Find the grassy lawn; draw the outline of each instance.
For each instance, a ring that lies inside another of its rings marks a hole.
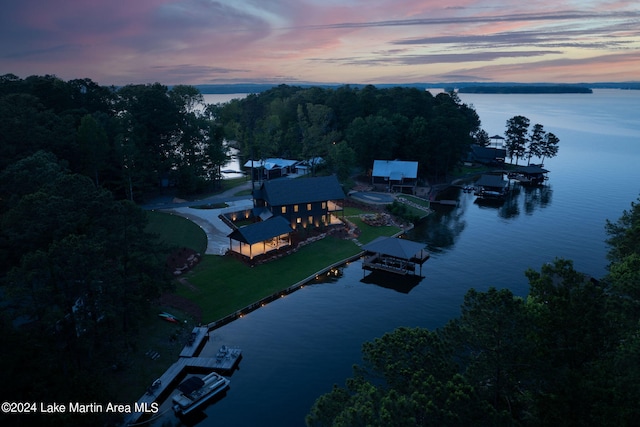
[[[429,208],[431,206],[430,205],[429,201],[422,198],[416,197],[412,195],[407,194],[397,195],[398,200],[399,199],[404,199],[423,207]]]
[[[149,220],[146,231],[158,235],[160,241],[172,247],[186,247],[194,250],[200,253],[204,253],[207,246],[207,237],[203,230],[193,222],[180,216],[166,213],[150,211],[147,214]]]
[[[303,247],[294,254],[254,267],[250,267],[234,258],[206,255],[196,269],[187,275],[188,284],[178,283],[176,293],[198,304],[202,308],[203,322],[209,322],[217,320],[274,293],[285,289],[334,263],[359,253],[361,249],[352,241],[328,237]],[[148,212],[149,220],[148,231],[157,233],[162,241],[173,246],[191,248],[201,253],[206,252],[207,238],[201,228],[192,222],[180,216],[156,212]],[[364,223],[357,215],[370,212],[353,208],[346,208],[344,214],[362,230],[358,241],[365,244],[380,236],[390,236],[399,232],[400,228],[393,226],[373,227]]]
[[[114,402],[130,402],[138,400],[144,393],[147,387],[164,373],[168,367],[176,361],[194,325],[191,320],[186,324],[174,324],[162,320],[157,316],[157,312],[165,310],[156,308],[151,309],[140,328],[143,332],[137,342],[136,352],[126,354],[125,368],[110,374],[110,380],[118,386],[114,388]],[[173,308],[166,308],[181,320],[188,319],[187,315]],[[152,358],[157,352],[157,358]]]
[[[359,253],[360,249],[353,241],[328,237],[312,244],[303,247],[295,253],[277,260],[251,267],[234,258],[211,255],[205,257],[198,267],[186,276],[190,286],[182,284],[178,286],[177,294],[197,302],[203,310],[203,322],[209,322],[217,320],[272,294],[276,293],[308,277],[318,271],[336,262]]]
[[[370,213],[372,212],[351,207],[347,207],[344,211],[346,217],[360,229],[361,233],[358,239],[359,243],[366,244],[381,236],[391,236],[402,230],[394,226],[372,227],[365,223],[360,219],[359,215]]]

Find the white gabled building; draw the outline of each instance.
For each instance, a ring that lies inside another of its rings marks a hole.
[[[413,194],[417,185],[418,171],[418,162],[412,161],[386,160],[374,160],[372,175],[372,184],[377,188],[383,188],[387,191],[395,191],[404,192],[408,191]]]

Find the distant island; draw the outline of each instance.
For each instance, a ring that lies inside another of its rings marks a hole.
[[[414,83],[396,83],[374,84],[376,88],[406,87],[413,87],[421,90],[436,89],[444,89],[448,91],[455,91],[458,87],[460,93],[513,93],[517,94],[536,93],[592,93],[592,89],[613,89],[640,90],[640,82],[584,82],[572,84],[562,84],[541,82],[537,83],[493,82],[436,82],[432,83],[416,82]],[[254,83],[248,82],[246,83],[236,83],[202,84],[194,86],[203,94],[227,94],[250,93],[260,93],[281,85],[291,85],[305,88],[318,87],[329,89],[336,89],[343,86],[348,86],[352,88],[365,88],[368,84],[346,83],[316,83],[312,82]]]
[[[592,89],[584,86],[566,85],[516,85],[512,86],[476,86],[460,87],[458,91],[460,93],[493,94],[563,94],[567,93],[576,94],[589,94],[593,93]]]

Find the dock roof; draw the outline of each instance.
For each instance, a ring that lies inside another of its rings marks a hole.
[[[516,169],[516,172],[526,174],[541,174],[548,173],[549,171],[538,165],[529,165],[527,166],[522,166]]]
[[[425,249],[425,244],[405,239],[381,236],[362,247],[366,251],[407,260],[425,260],[429,257],[429,253]]]
[[[501,177],[503,176],[495,175],[491,175],[485,174],[480,177],[476,183],[477,186],[482,187],[503,188],[507,186],[508,182]]]

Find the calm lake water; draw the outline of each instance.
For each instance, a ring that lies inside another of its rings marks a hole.
[[[529,290],[524,271],[529,268],[537,269],[557,257],[573,260],[577,269],[597,277],[605,275],[607,263],[604,226],[607,219],[616,220],[640,195],[640,120],[636,117],[640,107],[640,91],[596,90],[591,95],[500,95],[460,94],[462,101],[475,107],[488,134],[504,134],[507,119],[522,114],[559,137],[559,156],[544,162],[550,172],[546,187],[532,190],[520,189],[512,201],[500,207],[484,207],[475,203],[473,194],[458,193],[458,207],[440,210],[409,234],[411,239],[425,243],[433,255],[423,268],[424,279],[407,293],[361,281],[364,275],[359,261],[344,268],[342,277],[332,282],[308,286],[213,332],[211,346],[236,345],[243,349],[244,358],[231,378],[231,387],[224,398],[207,408],[198,426],[303,426],[305,417],[316,398],[352,375],[352,365],[361,362],[361,344],[401,326],[440,327],[457,315],[465,293],[470,288],[484,290],[491,286],[511,289],[515,294],[525,296]],[[215,96],[207,95],[207,102],[217,102]]]

